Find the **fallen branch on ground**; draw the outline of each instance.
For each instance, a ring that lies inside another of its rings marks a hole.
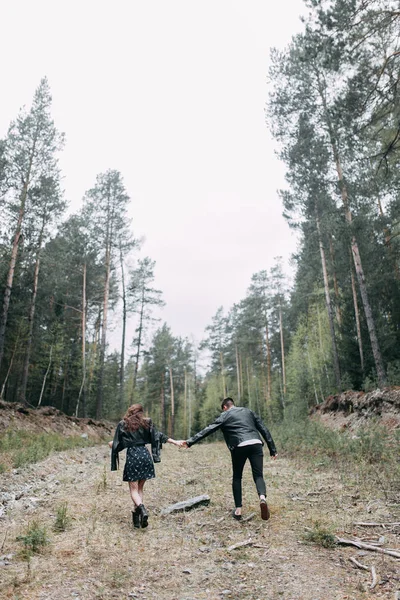
[[[357,568],[370,571],[370,567],[364,565],[358,561],[357,560],[355,557],[350,557],[349,559]]]
[[[367,522],[355,522],[354,524],[355,526],[374,527],[383,527],[383,528],[387,527],[391,527],[400,526],[400,522],[383,523]]]
[[[242,519],[242,522],[246,522],[250,520],[256,516],[256,513],[252,512],[254,513],[252,513],[246,517]]]
[[[189,510],[198,506],[207,506],[210,502],[210,496],[206,495],[201,495],[203,496],[198,496],[187,500],[176,503],[167,507],[161,511],[161,515],[165,516],[175,512],[181,512]]]
[[[400,552],[390,549],[385,549],[378,546],[367,544],[356,540],[352,540],[341,538],[336,536],[335,539],[336,543],[343,545],[351,545],[355,546],[360,549],[363,549],[385,554],[392,556],[396,558],[400,558]]]
[[[245,541],[234,544],[227,548],[229,549],[226,550],[231,551],[241,547],[253,545],[253,542],[250,537],[250,539]]]
[[[378,578],[375,567],[373,566],[369,567],[365,565],[364,565],[358,561],[353,557],[350,557],[349,560],[358,568],[365,570],[370,571],[372,576],[372,581],[370,587],[371,590],[375,588],[378,582]]]
[[[375,588],[378,582],[378,578],[376,572],[376,570],[374,566],[372,566],[371,569],[372,578],[372,582],[370,588],[371,590]]]

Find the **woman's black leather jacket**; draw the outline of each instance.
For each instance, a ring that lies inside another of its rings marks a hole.
[[[198,442],[219,429],[223,432],[225,441],[229,449],[232,450],[241,443],[253,439],[260,439],[262,442],[261,435],[267,443],[271,457],[278,453],[271,435],[259,416],[249,409],[245,407],[238,407],[234,406],[228,410],[223,412],[216,418],[214,422],[186,441],[189,447]]]
[[[119,452],[126,448],[134,446],[142,446],[151,443],[153,455],[159,453],[159,443],[166,443],[169,437],[156,429],[149,418],[149,429],[141,428],[132,432],[125,431],[124,424],[125,426],[124,420],[120,421],[116,429],[113,441],[111,455],[111,470],[114,471],[118,469],[119,463]]]

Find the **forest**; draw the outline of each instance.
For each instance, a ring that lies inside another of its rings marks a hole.
[[[230,307],[218,307],[198,348],[189,339],[176,336],[166,322],[155,324],[154,309],[163,305],[162,291],[157,288],[152,257],[143,256],[127,213],[131,200],[120,171],[111,169],[99,174],[85,193],[80,210],[69,215],[58,161],[65,141],[52,117],[52,98],[48,79],[40,80],[30,107],[19,110],[0,144],[0,399],[34,406],[52,405],[70,415],[117,420],[131,403],[140,401],[160,426],[172,436],[185,438],[215,417],[222,397],[229,395],[273,422],[300,418],[328,396],[348,389],[365,390],[400,385],[400,68],[400,13],[397,2],[389,0],[307,0],[308,15],[300,32],[283,51],[272,50],[265,115],[286,170],[286,186],[279,193],[285,220],[298,233],[298,250],[292,258],[295,279],[288,281],[278,247],[272,267],[252,274],[245,297]],[[116,315],[121,325],[120,349],[112,351],[109,345],[110,315]],[[204,352],[211,358],[207,374],[198,369],[199,354]],[[136,319],[134,339],[127,338],[127,322]]]

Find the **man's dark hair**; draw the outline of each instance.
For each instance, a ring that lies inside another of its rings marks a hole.
[[[221,404],[221,408],[223,411],[224,407],[229,407],[234,405],[234,401],[232,398],[228,397],[224,399]]]

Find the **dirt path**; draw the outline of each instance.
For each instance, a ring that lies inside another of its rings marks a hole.
[[[108,448],[101,446],[54,455],[36,465],[0,476],[0,499],[5,507],[0,523],[0,597],[16,599],[90,600],[133,598],[167,600],[218,600],[223,598],[261,600],[362,600],[384,598],[394,600],[400,587],[400,560],[370,552],[361,554],[356,548],[338,547],[329,549],[303,542],[307,528],[315,531],[316,523],[340,535],[376,538],[384,534],[384,546],[400,550],[399,529],[363,529],[353,525],[358,521],[400,522],[400,506],[381,499],[377,489],[364,491],[360,477],[326,469],[323,464],[308,465],[286,459],[267,460],[265,469],[272,515],[268,523],[260,520],[254,486],[247,468],[244,481],[244,516],[257,512],[251,520],[243,523],[234,521],[231,516],[230,457],[223,443],[199,445],[187,452],[168,447],[163,450],[162,463],[156,466],[157,478],[147,484],[145,502],[151,515],[148,530],[132,530],[127,484],[122,483],[122,471],[110,473]],[[35,521],[46,528],[50,542],[41,554],[35,554],[29,563],[18,554],[22,544],[15,538],[26,533],[27,525]],[[160,510],[171,503],[207,492],[211,497],[211,505],[183,514],[161,518]],[[57,533],[53,530],[57,508],[65,501],[72,520],[66,531]],[[367,566],[375,566],[380,582],[371,590],[371,573],[355,568],[349,560],[352,555]],[[254,545],[229,550],[229,546],[251,539]]]

